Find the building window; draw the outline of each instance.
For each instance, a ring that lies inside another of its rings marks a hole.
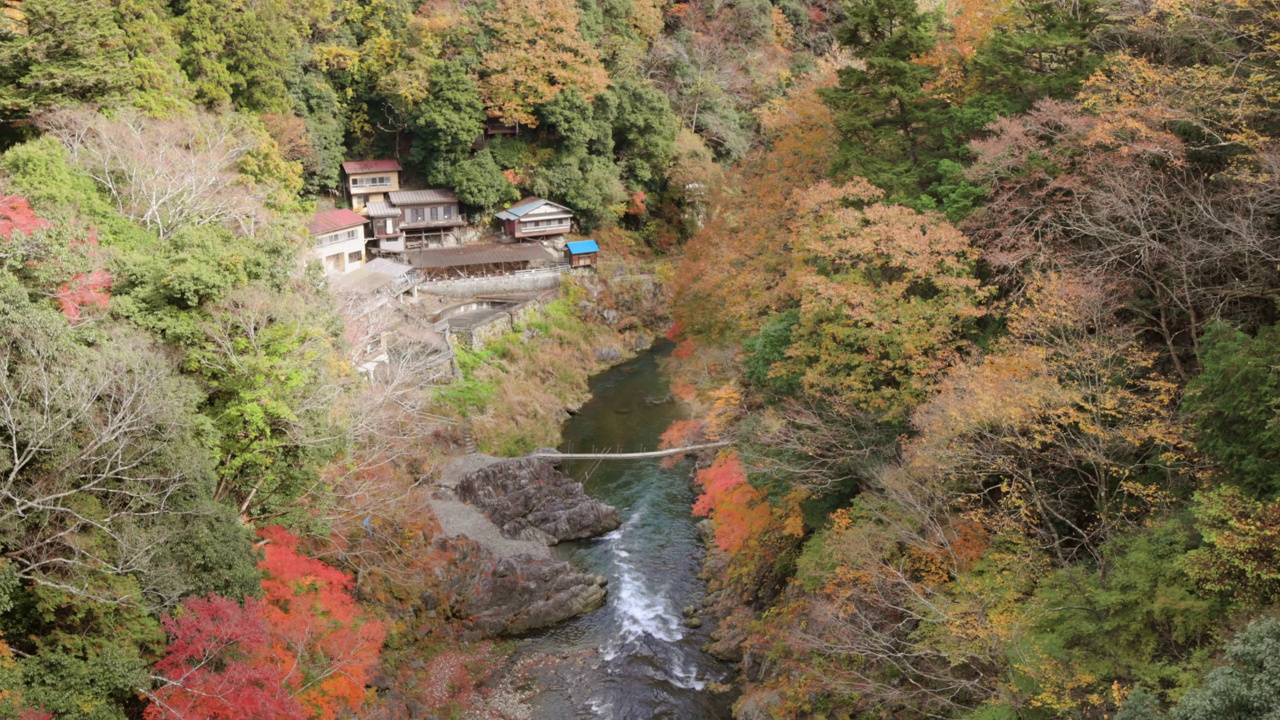
[[[406,211],[409,217],[409,221],[416,223],[423,222],[425,219],[425,210],[422,208],[413,208]]]
[[[376,177],[351,177],[351,187],[385,187],[391,185],[391,180],[390,176],[380,176]]]
[[[430,207],[430,216],[432,221],[435,221],[439,220],[439,207]]]
[[[453,210],[454,210],[453,206],[444,206],[444,218],[447,220],[452,219],[453,215]]]
[[[352,252],[347,255],[347,261],[348,265],[361,263],[363,259],[363,251],[355,251],[357,252]]]

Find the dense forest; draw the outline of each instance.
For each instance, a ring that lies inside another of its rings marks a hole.
[[[352,319],[306,254],[306,216],[344,202],[338,170],[343,159],[397,158],[413,183],[452,187],[477,224],[525,194],[561,201],[618,253],[655,267],[671,289],[673,390],[696,411],[663,436],[672,448],[729,439],[734,445],[698,458],[696,515],[707,517],[712,543],[705,567],[718,626],[711,650],[738,668],[738,718],[1197,719],[1271,718],[1280,712],[1280,375],[1280,9],[1262,0],[427,0],[5,0],[0,32],[0,719],[399,717],[378,689],[413,698],[418,716],[461,717],[502,662],[503,644],[450,629],[445,576],[471,560],[465,547],[440,542],[419,481],[457,450],[456,427],[468,417],[496,453],[553,444],[564,395],[584,392],[589,340],[608,333],[575,286],[527,333],[463,361],[458,383],[433,386],[414,352],[399,352],[377,382],[360,376],[355,359],[377,329]]]
[[[1252,2],[956,2],[934,7],[909,0],[845,2],[846,17],[833,30],[842,49],[762,108],[762,144],[729,171],[704,230],[687,243],[677,283],[680,391],[701,408],[699,420],[673,426],[667,441],[735,437],[740,443],[697,474],[704,492],[694,511],[712,518],[718,550],[708,573],[723,615],[718,651],[739,661],[747,686],[735,709],[740,717],[886,717],[1194,719],[1270,717],[1279,709],[1276,536],[1280,507],[1274,465],[1280,188],[1276,174],[1278,22],[1275,6]]]

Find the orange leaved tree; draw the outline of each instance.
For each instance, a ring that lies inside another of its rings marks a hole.
[[[356,709],[363,702],[365,686],[386,633],[382,624],[365,618],[349,591],[352,580],[346,574],[298,551],[298,539],[279,526],[263,529],[260,534],[267,542],[264,559],[259,566],[265,575],[263,582],[264,600],[263,616],[270,627],[270,651],[277,664],[286,670],[285,681],[311,717],[323,720],[331,720],[343,711]]]
[[[247,599],[242,603],[216,596],[189,599],[164,625],[171,641],[156,667],[162,686],[152,694],[146,720],[263,720],[298,719],[328,720],[356,711],[364,701],[366,684],[386,634],[382,624],[366,618],[350,593],[350,577],[338,570],[298,551],[299,539],[277,525],[258,533],[267,542],[261,563],[263,600]]]

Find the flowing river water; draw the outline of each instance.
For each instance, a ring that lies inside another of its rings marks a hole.
[[[694,498],[687,463],[667,470],[656,460],[567,461],[561,469],[583,483],[587,494],[617,508],[623,523],[619,529],[597,539],[561,544],[555,553],[588,571],[609,577],[609,593],[605,607],[536,635],[527,641],[519,653],[544,655],[553,662],[538,675],[538,690],[530,702],[535,720],[570,720],[593,718],[616,720],[728,720],[731,697],[708,686],[728,679],[729,668],[700,649],[708,640],[709,627],[690,628],[684,623],[683,608],[700,605],[706,588],[698,575],[703,551],[690,507]],[[591,400],[564,425],[562,451],[639,451],[656,449],[661,434],[672,421],[685,417],[685,408],[671,397],[659,363],[671,346],[663,344],[593,378]]]

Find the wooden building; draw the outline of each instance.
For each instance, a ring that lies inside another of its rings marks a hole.
[[[560,259],[547,249],[535,244],[483,244],[441,248],[432,248],[408,251],[403,256],[423,277],[434,279],[476,278],[510,274],[515,271],[555,266]]]
[[[502,212],[496,215],[502,221],[505,233],[509,236],[518,239],[559,235],[569,232],[573,216],[572,211],[566,207],[542,198],[530,197],[524,199]]]
[[[423,190],[404,190],[390,193],[389,198],[393,206],[401,211],[399,229],[409,237],[442,234],[458,227],[465,226],[467,221],[461,210],[457,196],[452,190],[441,188]]]
[[[597,242],[591,239],[581,241],[567,242],[565,249],[565,259],[568,260],[571,268],[590,267],[596,267],[598,258],[599,250]]]
[[[360,213],[369,202],[384,202],[388,193],[400,190],[399,175],[402,169],[397,160],[344,161],[342,168],[345,179],[345,187],[353,210]]]
[[[322,262],[327,271],[337,273],[347,273],[364,265],[366,259],[365,248],[367,240],[365,228],[366,218],[350,210],[341,209],[317,213],[307,226],[313,239],[313,255]]]
[[[425,190],[404,190],[388,192],[386,202],[370,202],[365,207],[365,214],[370,218],[379,250],[390,252],[402,252],[423,247],[457,244],[448,242],[450,234],[468,223],[454,192],[443,187]]]

